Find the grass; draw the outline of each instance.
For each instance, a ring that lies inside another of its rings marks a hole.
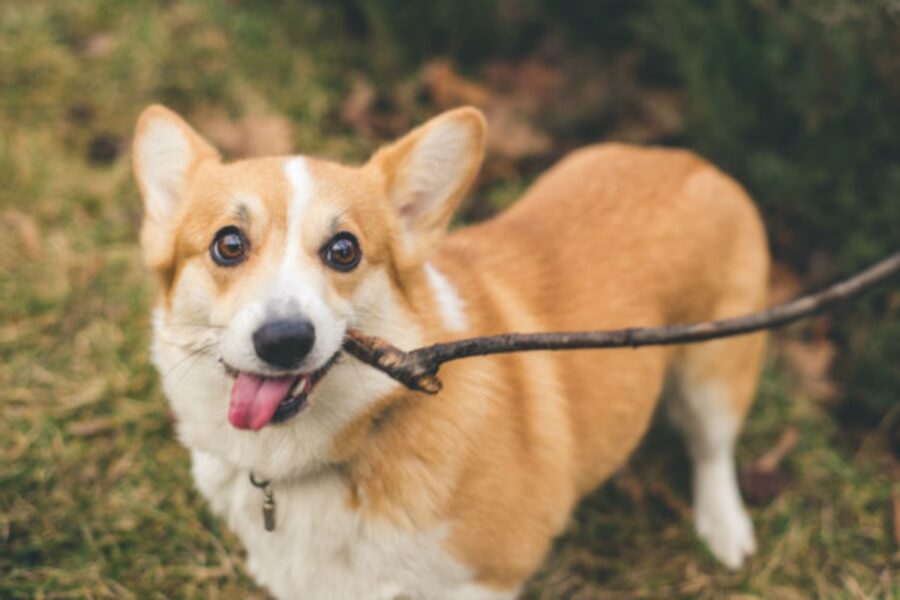
[[[73,3],[34,0],[0,3],[0,336],[0,598],[191,597],[264,598],[243,569],[240,545],[192,489],[187,454],[174,437],[170,414],[148,360],[149,319],[153,290],[136,245],[140,209],[125,150],[137,112],[150,101],[163,101],[192,116],[213,113],[239,116],[264,107],[289,117],[295,141],[304,151],[352,160],[364,156],[374,145],[336,122],[334,114],[348,88],[346,72],[365,67],[364,55],[330,34],[335,16],[322,7],[261,3],[259,8],[208,1],[156,3],[95,0]],[[899,558],[889,509],[898,492],[898,467],[876,430],[848,436],[827,405],[802,394],[775,349],[739,452],[745,462],[765,452],[788,424],[799,428],[802,440],[787,461],[795,482],[770,504],[752,510],[761,551],[746,570],[728,574],[704,552],[678,507],[687,497],[686,463],[679,445],[664,426],[657,426],[624,475],[583,502],[546,564],[525,591],[526,598],[680,597],[841,598],[900,598]],[[518,188],[517,184],[500,184],[480,194],[502,205]],[[633,493],[637,490],[669,489],[676,501],[656,493]]]

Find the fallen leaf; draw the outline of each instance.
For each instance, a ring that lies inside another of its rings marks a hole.
[[[450,62],[442,59],[431,63],[423,69],[422,80],[435,105],[444,110],[464,104],[474,105],[484,110],[489,126],[486,144],[489,154],[496,158],[515,161],[545,155],[553,149],[553,142],[550,136],[536,126],[531,121],[537,110],[550,96],[558,97],[557,91],[561,88],[561,77],[536,61],[526,61],[517,65],[494,65],[494,83],[503,82],[505,90],[495,90],[465,78],[457,73]]]
[[[505,96],[517,98],[520,106],[527,106],[532,113],[554,107],[566,90],[568,82],[560,68],[536,59],[526,59],[517,63],[501,62],[491,64],[486,67],[486,79],[494,91],[501,90]]]
[[[891,315],[900,313],[900,292],[896,292],[889,295],[888,297],[886,314]]]
[[[773,305],[782,304],[795,298],[802,292],[803,288],[800,279],[794,270],[786,264],[781,262],[776,261],[772,263],[770,274],[769,297],[769,302]]]
[[[638,96],[638,103],[643,116],[653,130],[655,139],[671,136],[680,132],[683,126],[683,100],[682,95],[675,91],[664,89],[645,89]]]
[[[293,150],[293,136],[291,123],[285,116],[271,113],[249,115],[236,121],[219,116],[197,118],[197,122],[200,129],[220,148],[228,155],[237,158],[286,154]]]
[[[42,252],[42,237],[35,219],[30,215],[14,210],[7,210],[2,213],[0,220],[14,231],[24,256],[31,259],[38,258]]]
[[[134,518],[129,516],[125,516],[117,520],[114,524],[115,529],[122,532],[128,532],[133,530],[137,526],[137,522]]]
[[[847,574],[843,574],[841,578],[845,586],[846,590],[850,592],[851,596],[857,600],[868,600],[871,596],[865,592],[857,579],[851,575]]]
[[[98,417],[71,423],[67,426],[67,432],[71,435],[78,437],[90,437],[116,429],[118,425],[115,419],[111,417]]]
[[[678,587],[679,592],[683,594],[694,596],[709,588],[711,582],[711,578],[708,574],[703,573],[695,561],[691,560],[685,565],[683,577]]]
[[[791,452],[798,442],[800,438],[799,430],[795,426],[790,426],[783,430],[781,435],[775,445],[765,454],[756,460],[754,464],[757,469],[764,471],[774,471],[780,466],[786,456]]]
[[[444,59],[440,59],[432,62],[425,66],[422,73],[422,79],[435,105],[442,109],[448,109],[464,104],[468,104],[483,107],[487,106],[492,98],[491,92],[484,86],[461,76],[457,73],[450,62]]]
[[[368,79],[362,76],[358,76],[352,81],[350,93],[341,106],[340,112],[341,118],[344,122],[366,135],[373,135],[372,119],[373,107],[376,97],[376,92],[374,87]]]
[[[84,57],[91,59],[100,59],[109,55],[116,47],[117,43],[114,37],[110,34],[105,32],[95,34],[87,38],[82,45],[81,52]]]
[[[98,401],[106,390],[107,382],[101,377],[92,380],[78,386],[78,391],[74,393],[64,394],[60,396],[60,405],[63,411],[70,412],[87,405]]]
[[[613,480],[614,485],[618,490],[627,495],[633,504],[641,506],[644,502],[646,493],[643,485],[638,477],[634,475],[631,471],[626,470],[618,473]]]
[[[751,466],[740,470],[738,477],[740,489],[745,500],[749,503],[755,505],[766,505],[779,496],[794,480],[793,475],[786,470],[778,469],[771,471],[764,471],[755,469]]]
[[[836,386],[829,376],[829,370],[837,354],[837,350],[834,344],[822,335],[815,340],[810,342],[797,340],[784,340],[780,343],[778,348],[782,357],[797,377],[801,391],[816,399],[827,399],[833,397],[836,393]]]
[[[633,94],[631,102],[624,110],[624,114],[615,119],[620,123],[607,135],[610,139],[630,143],[647,144],[673,136],[680,132],[683,124],[681,96],[675,92],[667,90],[644,90],[639,93]]]
[[[130,452],[123,455],[110,466],[106,473],[107,480],[111,482],[115,482],[128,473],[134,471],[134,452]]]
[[[489,109],[486,114],[489,125],[487,140],[487,146],[488,150],[502,157],[515,160],[544,155],[550,152],[553,147],[553,141],[549,136],[532,125],[527,118],[510,107],[502,105],[498,105]]]
[[[782,464],[787,455],[791,452],[798,442],[800,437],[799,431],[796,427],[790,426],[783,430],[775,445],[751,464],[740,469],[738,479],[744,497],[749,503],[757,505],[764,505],[769,503],[783,492],[793,482],[794,476]]]

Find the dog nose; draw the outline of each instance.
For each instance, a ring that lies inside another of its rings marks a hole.
[[[274,320],[263,324],[253,334],[252,338],[257,355],[264,361],[277,368],[292,368],[297,366],[312,348],[315,340],[315,330],[310,320],[299,318]]]

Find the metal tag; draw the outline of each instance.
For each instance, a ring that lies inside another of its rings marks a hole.
[[[276,507],[273,495],[271,493],[267,493],[264,501],[262,510],[263,516],[263,522],[265,530],[270,532],[275,530],[275,509]]]
[[[261,490],[264,496],[264,500],[262,508],[262,512],[264,529],[270,532],[275,530],[275,510],[276,506],[270,480],[257,481],[252,471],[249,475],[250,483],[255,487]]]

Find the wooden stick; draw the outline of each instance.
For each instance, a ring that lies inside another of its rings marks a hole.
[[[900,250],[858,274],[816,293],[801,297],[787,303],[745,316],[708,322],[659,327],[580,332],[514,333],[477,337],[433,345],[406,352],[381,339],[350,330],[344,342],[344,350],[361,361],[378,369],[413,390],[434,394],[440,391],[442,385],[436,374],[443,363],[461,358],[522,351],[609,348],[680,344],[744,334],[782,326],[827,310],[862,293],[900,273]]]

